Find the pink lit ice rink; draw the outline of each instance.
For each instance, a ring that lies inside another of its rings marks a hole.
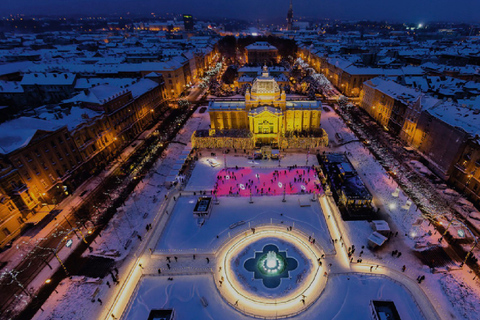
[[[317,193],[323,192],[322,188],[315,169],[308,167],[299,167],[297,168],[280,168],[276,169],[270,168],[266,169],[252,168],[232,168],[222,169],[218,174],[214,189],[218,196],[236,195],[241,196],[250,196],[250,190],[252,196],[271,195],[283,195],[284,189],[286,194]]]

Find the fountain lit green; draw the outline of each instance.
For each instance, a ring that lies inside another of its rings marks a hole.
[[[263,256],[258,260],[257,266],[259,271],[268,276],[277,275],[281,273],[285,270],[285,262],[283,256],[279,255],[274,251],[269,251]]]

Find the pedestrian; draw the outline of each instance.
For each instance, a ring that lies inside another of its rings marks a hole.
[[[102,301],[99,297],[97,300],[100,304],[101,305],[104,303]]]
[[[170,271],[171,268],[169,262],[168,264],[167,262],[167,266]]]
[[[397,257],[398,259],[400,257],[402,253],[400,252],[398,252]]]
[[[315,244],[315,237],[312,242],[312,244]]]
[[[142,237],[138,234],[137,233],[137,238],[141,241],[142,241]]]
[[[370,267],[370,272],[372,272],[373,268],[373,266]]]
[[[114,267],[114,271],[116,272],[117,276],[119,272],[117,267]]]
[[[206,259],[208,264],[210,261],[210,260],[207,256]]]
[[[398,235],[398,230],[395,234],[395,237],[399,236]]]
[[[174,195],[173,200],[176,201],[176,197]]]
[[[193,259],[194,261],[196,257],[194,253],[193,255]]]
[[[178,261],[178,259],[175,255],[174,258],[177,263]]]
[[[143,268],[143,267],[141,263],[140,262],[139,266],[142,270]]]
[[[161,274],[161,270],[162,269],[158,268],[158,274]]]
[[[237,299],[234,305],[237,306],[238,306],[239,299],[238,301]]]
[[[406,268],[405,264],[404,266],[403,264],[402,271],[403,272],[405,272]]]
[[[110,281],[106,281],[106,284],[110,289],[111,285],[109,282]]]
[[[167,256],[166,258],[169,263],[171,262],[170,257]]]
[[[219,284],[221,288],[222,285],[222,280],[219,280]]]
[[[219,270],[220,273],[222,268],[222,267],[220,265]]]
[[[309,236],[309,242],[311,242],[311,238],[313,237]]]

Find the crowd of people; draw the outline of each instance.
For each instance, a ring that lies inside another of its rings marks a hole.
[[[229,195],[236,196],[254,196],[292,194],[303,194],[320,193],[324,191],[318,178],[316,169],[313,167],[303,167],[291,166],[285,169],[263,169],[241,168],[237,167],[224,169],[219,172],[214,187],[213,193],[219,196],[225,196]]]

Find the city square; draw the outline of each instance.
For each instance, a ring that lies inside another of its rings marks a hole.
[[[480,42],[479,3],[467,0],[437,2],[388,0],[319,2],[300,0],[237,1],[193,0],[155,2],[142,0],[44,1],[0,1],[0,274],[0,320],[182,320],[239,319],[478,320],[480,312]]]
[[[171,217],[147,263],[142,261],[141,277],[127,305],[132,308],[125,310],[128,318],[139,319],[146,317],[150,309],[157,309],[157,301],[149,299],[142,292],[147,291],[151,296],[152,285],[158,286],[158,267],[162,270],[160,276],[175,293],[166,297],[161,308],[175,308],[184,301],[181,297],[187,294],[192,304],[197,304],[202,310],[202,298],[210,304],[225,304],[213,313],[242,320],[245,316],[273,318],[287,316],[307,320],[309,315],[326,308],[322,295],[336,289],[328,287],[330,281],[344,283],[352,272],[352,280],[373,276],[378,284],[392,286],[395,280],[389,279],[383,267],[370,273],[368,264],[360,264],[350,270],[345,246],[331,243],[338,227],[328,225],[326,219],[333,220],[327,216],[321,207],[326,207],[329,213],[334,214],[328,206],[317,199],[312,201],[312,194],[288,194],[284,203],[282,195],[254,196],[252,204],[246,194],[240,197],[232,195],[217,196],[218,201],[204,224],[200,225],[192,214],[198,197],[192,195],[196,186],[194,182],[206,180],[195,176],[197,169],[199,174],[205,174],[203,168],[196,168],[192,175],[192,183],[174,201]],[[272,290],[265,286],[261,279],[256,279],[243,265],[250,256],[242,251],[255,252],[262,251],[264,246],[276,244],[297,260],[301,270],[288,272],[291,283],[282,279],[280,285]],[[260,160],[250,165],[274,170],[278,170],[278,161]],[[424,310],[412,311],[415,319],[427,319],[426,313],[435,311],[430,305]],[[250,160],[246,157],[226,157],[228,162],[241,164]],[[408,298],[403,302],[409,307],[429,300],[417,302],[414,296],[407,294]],[[339,310],[340,314],[351,314],[358,306],[346,306]],[[200,318],[201,313],[181,314],[182,318]],[[364,311],[358,313],[358,319],[362,319],[369,312],[368,305],[364,305]],[[405,295],[407,289],[400,285],[395,290],[397,295]],[[375,296],[376,288],[366,288],[365,294]],[[211,173],[214,177],[228,169],[217,168]],[[293,154],[285,156],[287,161],[301,156]],[[198,288],[189,294],[190,288]],[[202,190],[208,186],[201,184]],[[318,198],[326,196],[319,193]]]

